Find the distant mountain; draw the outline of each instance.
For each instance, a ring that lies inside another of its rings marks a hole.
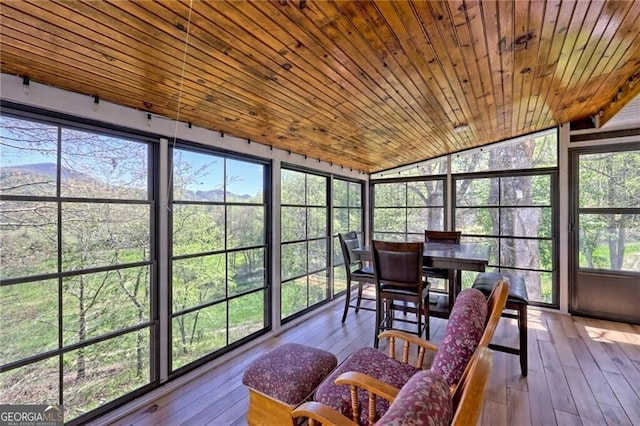
[[[204,191],[196,191],[195,194],[196,199],[206,201],[220,201],[224,200],[224,191],[219,189]],[[229,192],[227,198],[230,198],[232,200],[246,200],[251,198],[251,196],[246,194],[241,195],[230,193]]]
[[[3,174],[6,172],[15,172],[28,173],[55,178],[57,171],[57,167],[55,163],[36,163],[34,164],[30,164],[15,166],[0,166],[0,170]],[[63,179],[94,180],[95,180],[92,176],[63,167],[61,170],[61,175]]]
[[[12,176],[16,177],[19,175],[32,175],[40,178],[45,177],[55,181],[57,168],[55,163],[36,163],[16,166],[0,166],[0,176],[3,180],[8,179]],[[220,201],[224,200],[224,191],[220,189],[205,191],[187,191],[187,199],[202,201]],[[61,175],[64,180],[74,180],[86,182],[97,182],[93,176],[63,167],[61,171]],[[227,195],[227,201],[240,201],[250,199],[252,196],[245,194],[241,195],[229,193]],[[22,180],[25,177],[17,179]]]

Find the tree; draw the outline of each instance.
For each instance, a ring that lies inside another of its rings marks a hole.
[[[537,236],[541,225],[541,210],[528,208],[493,210],[491,216],[494,235],[532,236]],[[539,241],[519,238],[507,238],[502,240],[500,254],[500,265],[515,266],[526,269],[540,269],[540,250]],[[521,141],[518,145],[509,145],[503,149],[491,149],[489,164],[491,170],[497,170],[506,169],[505,165],[515,169],[529,169],[534,167],[534,153],[536,145],[534,138],[530,138]],[[496,199],[503,200],[509,205],[533,205],[535,195],[531,177],[521,176],[516,178],[508,179],[508,183],[503,179],[492,179],[489,199]],[[533,294],[534,300],[539,300],[541,293],[541,285],[539,273],[527,271],[522,271],[529,292]]]
[[[584,257],[586,267],[619,270],[630,267],[625,265],[625,251],[629,241],[636,242],[640,237],[634,230],[640,226],[640,217],[634,214],[614,211],[618,208],[640,208],[640,151],[622,151],[581,155],[579,162],[579,208],[584,209],[594,208],[609,209],[611,213],[590,213],[579,214],[580,240],[579,248]],[[602,253],[604,247],[609,254],[605,257]]]

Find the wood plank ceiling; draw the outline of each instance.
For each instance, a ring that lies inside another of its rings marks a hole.
[[[415,1],[188,1],[2,1],[0,12],[1,38],[0,71],[167,117],[369,173],[422,160],[600,114],[603,123],[640,91],[640,1]],[[458,133],[453,128],[468,123],[469,130]]]

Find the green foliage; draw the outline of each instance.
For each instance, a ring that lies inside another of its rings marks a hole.
[[[74,418],[109,401],[134,390],[148,383],[149,375],[149,368],[148,357],[144,359],[143,364],[138,364],[137,350],[149,353],[150,334],[148,329],[142,331],[142,339],[138,338],[138,332],[130,333],[91,345],[81,350],[72,351],[62,355],[64,360],[63,377],[64,382],[63,393],[63,402],[65,406],[65,421]],[[84,377],[79,379],[77,373],[79,360],[83,361],[86,372]]]
[[[243,205],[231,205],[227,207],[227,249],[232,249],[262,245],[266,244],[265,225],[265,210],[264,206]]]
[[[56,227],[57,219],[57,208],[55,203],[34,201],[0,201],[0,213],[3,218],[0,235],[0,261],[3,278],[15,278],[43,274],[53,273],[57,271],[57,246],[58,240]]]
[[[640,208],[640,151],[626,151],[579,155],[579,209],[595,208],[601,210],[597,213],[592,213],[587,210],[580,213],[578,221],[579,231],[580,266],[590,268],[621,270],[637,270],[640,265],[631,247],[640,242],[640,215],[620,212],[612,209],[618,208],[635,209]],[[610,212],[602,211],[609,208]]]
[[[224,347],[227,343],[227,303],[223,301],[217,304],[192,312],[177,316],[172,319],[172,369],[174,370]]]
[[[299,172],[285,169],[281,169],[281,205],[294,205],[303,206],[307,204],[306,199],[306,174]]]
[[[327,209],[324,207],[315,208],[311,207],[307,209],[307,238],[319,238],[326,237],[328,233],[327,226]]]
[[[255,292],[245,296],[229,301],[229,343],[234,342],[264,328],[265,324],[265,313],[264,292]]]
[[[334,267],[334,294],[337,294],[341,292],[346,290],[346,271],[344,265],[341,265]]]
[[[374,205],[376,208],[381,207],[402,207],[407,205],[406,192],[407,192],[406,183],[402,182],[398,183],[388,183],[376,184],[374,194]]]
[[[299,242],[301,243],[285,244],[281,245],[281,276],[283,281],[306,274],[307,270],[307,242]]]
[[[173,260],[172,288],[174,313],[208,302],[224,298],[226,293],[226,255],[224,253],[212,255]]]
[[[308,307],[307,281],[307,277],[303,277],[298,279],[285,282],[282,283],[281,290],[281,318],[285,318]]]
[[[48,280],[19,285],[7,286],[0,286],[0,323],[4,331],[0,334],[0,365],[1,365],[50,350],[56,349],[58,345],[58,288],[56,280]]]
[[[407,212],[405,208],[376,208],[374,211],[374,216],[375,232],[406,232],[406,216]]]
[[[218,205],[202,205],[176,204],[173,209],[173,244],[172,248],[174,256],[198,253],[204,251],[216,251],[224,249],[224,223],[225,207]]]

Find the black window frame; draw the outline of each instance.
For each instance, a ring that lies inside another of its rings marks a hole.
[[[69,115],[1,100],[0,105],[1,115],[17,119],[49,125],[57,128],[57,148],[56,159],[57,175],[55,196],[1,195],[0,199],[4,201],[40,201],[55,202],[57,206],[57,249],[58,255],[56,272],[0,280],[0,287],[24,284],[48,280],[57,280],[58,292],[58,348],[40,353],[5,364],[0,367],[2,373],[49,359],[58,358],[58,404],[64,404],[64,355],[73,351],[87,347],[145,329],[149,329],[149,377],[147,383],[70,420],[66,424],[73,425],[85,423],[129,402],[160,385],[160,367],[157,344],[159,334],[158,275],[157,263],[158,257],[158,187],[155,183],[158,173],[156,165],[159,160],[159,151],[158,138],[146,133],[137,132],[118,126],[111,126],[95,120],[79,119]],[[61,207],[63,203],[76,203],[145,205],[149,206],[149,255],[148,260],[66,271],[62,271],[62,211]],[[147,145],[147,196],[145,200],[61,196],[61,155],[62,129],[66,129],[117,138]],[[88,274],[126,269],[138,267],[149,267],[149,319],[134,326],[129,326],[88,339],[82,342],[64,345],[62,300],[64,280],[68,278]]]
[[[271,225],[272,221],[271,186],[271,161],[248,155],[242,155],[229,151],[215,148],[182,140],[178,140],[170,146],[168,157],[168,171],[172,167],[174,149],[184,150],[200,154],[215,156],[225,160],[223,177],[226,181],[226,168],[227,160],[236,160],[260,165],[264,167],[263,178],[263,203],[251,203],[227,202],[226,198],[227,194],[225,183],[224,201],[202,201],[174,200],[173,193],[173,176],[169,179],[168,204],[173,205],[200,205],[223,206],[225,210],[225,241],[223,249],[203,252],[173,255],[173,209],[171,209],[168,219],[169,251],[168,293],[170,322],[168,331],[169,347],[168,355],[169,363],[169,377],[178,377],[195,369],[266,333],[272,329],[272,281],[271,277],[272,253]],[[228,254],[250,250],[264,248],[265,267],[264,272],[264,286],[229,296],[225,291],[225,297],[205,302],[177,312],[173,311],[173,264],[175,260],[194,258],[225,253],[227,259],[225,270],[225,281],[228,281]],[[229,312],[227,311],[226,329],[227,333],[227,345],[213,351],[177,368],[173,369],[173,331],[172,322],[174,318],[234,300],[261,291],[263,292],[263,309],[264,327],[236,341],[229,343]],[[264,234],[264,244],[237,248],[228,249],[226,235],[228,222],[226,212],[227,206],[263,206],[265,213]]]

